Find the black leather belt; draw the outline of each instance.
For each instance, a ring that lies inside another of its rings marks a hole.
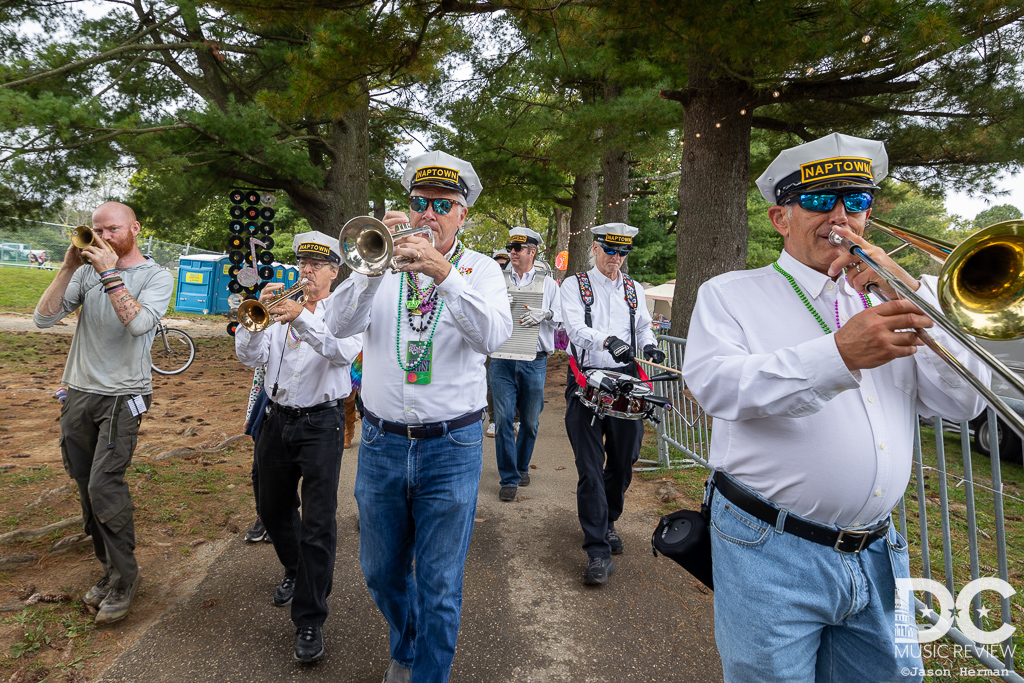
[[[869,528],[853,530],[836,529],[789,514],[785,520],[783,530],[796,536],[819,544],[833,547],[836,551],[846,553],[858,553],[876,540],[885,536],[889,526],[889,517]],[[716,491],[741,510],[770,525],[775,526],[780,511],[742,488],[721,472],[715,472],[712,481]]]
[[[386,432],[403,436],[411,440],[434,438],[442,436],[446,433],[469,425],[482,420],[484,416],[483,410],[474,411],[448,421],[412,425],[387,421],[364,409],[365,419],[379,429]]]
[[[306,408],[293,408],[285,406],[272,402],[270,406],[273,411],[278,412],[284,415],[295,418],[301,417],[308,414],[318,412],[339,406],[339,400],[331,400]]]

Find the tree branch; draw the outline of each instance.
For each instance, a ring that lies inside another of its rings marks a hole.
[[[806,142],[813,140],[818,136],[811,133],[801,124],[781,120],[773,118],[758,116],[752,116],[752,127],[760,129],[791,133],[796,135]]]

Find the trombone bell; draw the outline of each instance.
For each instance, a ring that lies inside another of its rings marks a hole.
[[[994,224],[973,234],[952,251],[939,275],[938,296],[943,311],[952,322],[969,334],[991,340],[1010,340],[1024,337],[1024,220],[1011,220]]]

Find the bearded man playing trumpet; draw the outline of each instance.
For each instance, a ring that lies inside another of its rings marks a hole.
[[[84,248],[69,246],[56,277],[44,293],[33,313],[36,327],[47,328],[79,309],[78,320],[62,380],[69,390],[60,415],[60,448],[65,471],[78,483],[85,530],[92,538],[96,556],[103,566],[103,577],[83,596],[83,602],[97,609],[96,624],[114,623],[127,616],[140,580],[134,549],[133,503],[123,475],[132,458],[142,414],[151,403],[152,387],[150,351],[158,322],[170,304],[173,276],[141,253],[135,241],[141,227],[130,207],[112,201],[99,206],[92,215],[92,243]]]
[[[344,399],[351,393],[350,366],[362,348],[361,334],[338,339],[328,329],[323,320],[333,295],[329,287],[339,272],[338,241],[317,231],[296,235],[292,246],[298,260],[300,281],[307,280],[304,302],[286,299],[270,304],[283,284],[268,284],[259,299],[268,305],[254,331],[240,324],[235,335],[236,354],[243,364],[256,368],[266,363],[265,388],[270,399],[256,446],[258,511],[286,573],[273,595],[274,606],[291,605],[291,618],[296,627],[295,660],[304,663],[318,662],[324,655],[322,627],[328,615],[327,598],[331,590],[335,559],[337,494],[344,441]],[[302,517],[296,492],[301,482]]]

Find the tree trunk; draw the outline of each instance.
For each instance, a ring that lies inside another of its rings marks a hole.
[[[628,224],[628,202],[626,198],[629,193],[628,179],[629,173],[629,153],[625,150],[613,147],[605,150],[602,162],[603,179],[602,214],[603,223],[619,222]],[[628,259],[622,263],[621,271],[628,274]]]
[[[571,211],[558,206],[554,207],[554,219],[556,227],[556,235],[551,264],[554,269],[558,254],[568,250],[569,242]],[[563,279],[566,271],[555,269],[554,274],[559,281]]]
[[[677,252],[676,282],[672,307],[672,336],[686,337],[699,285],[716,275],[745,267],[748,236],[746,201],[749,179],[751,116],[738,114],[755,96],[741,81],[708,78],[706,69],[693,61],[687,90],[693,95],[685,107],[684,120],[685,144],[678,195]]]
[[[589,227],[593,224],[596,213],[598,194],[598,174],[596,170],[588,173],[577,175],[573,184],[573,194],[569,228],[570,235],[568,248],[569,254],[566,276],[590,270],[591,247],[593,240]]]

